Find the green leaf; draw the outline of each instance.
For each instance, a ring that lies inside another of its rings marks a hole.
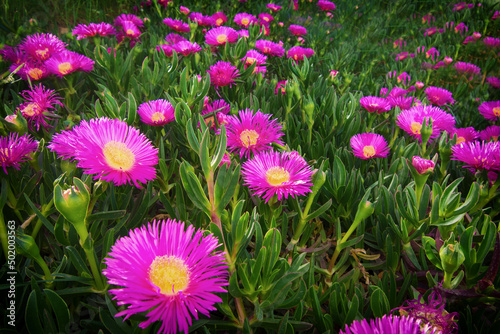
[[[53,234],[54,234],[54,228],[53,226],[47,219],[36,207],[30,199],[25,193],[24,196],[28,204],[31,208],[33,211],[42,222],[45,227]]]
[[[382,317],[384,315],[389,313],[391,308],[390,307],[389,301],[386,295],[383,290],[379,288],[375,288],[375,289],[372,294],[370,300],[370,306],[372,310],[375,317],[378,318]]]
[[[82,258],[76,249],[72,246],[67,246],[66,249],[68,252],[69,257],[72,263],[79,273],[81,276],[83,272],[84,273],[88,275],[85,277],[92,277],[90,272],[87,266],[85,261]]]
[[[218,138],[218,143],[216,151],[214,156],[210,164],[212,168],[214,168],[218,167],[223,158],[226,151],[227,143],[227,139],[225,125],[222,125],[220,129],[221,133],[217,136]]]
[[[130,126],[134,123],[137,115],[137,104],[134,95],[130,92],[128,92],[128,109],[127,124]]]
[[[422,236],[422,244],[426,255],[433,265],[440,270],[442,270],[441,262],[438,251],[436,248],[436,245],[435,240],[431,238],[426,236]]]
[[[88,223],[96,221],[107,220],[115,220],[119,218],[121,218],[125,215],[127,211],[125,210],[116,210],[112,211],[108,211],[100,212],[89,215],[86,219]]]
[[[212,171],[210,163],[209,151],[210,141],[210,135],[208,127],[204,132],[203,134],[202,141],[201,141],[198,153],[202,170],[207,179]]]
[[[26,315],[25,320],[26,326],[30,334],[41,334],[46,333],[42,326],[40,319],[42,318],[43,310],[39,310],[38,305],[36,291],[32,291],[29,296],[27,302],[25,312]]]
[[[307,221],[311,221],[325,212],[331,207],[332,203],[332,199],[329,200],[329,201],[324,204],[314,212],[307,215],[305,220]]]
[[[206,213],[209,218],[211,206],[209,201],[197,177],[192,171],[188,170],[188,166],[191,167],[187,162],[183,162],[180,167],[180,171],[182,183],[184,188],[187,192],[188,196],[195,205]]]
[[[60,332],[67,332],[69,328],[70,314],[68,307],[66,303],[57,293],[53,291],[48,289],[44,289],[45,294],[55,314],[59,331]]]

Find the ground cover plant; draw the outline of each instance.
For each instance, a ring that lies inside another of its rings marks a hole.
[[[500,66],[500,7],[497,2],[389,1],[217,1],[76,2],[24,3],[6,1],[1,22],[0,109],[0,233],[2,260],[0,289],[8,295],[1,307],[1,327],[12,333],[158,333],[193,332],[294,333],[497,333],[500,322],[500,195]]]

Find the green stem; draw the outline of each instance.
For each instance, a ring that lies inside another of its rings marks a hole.
[[[8,260],[8,239],[4,216],[3,213],[3,209],[4,208],[0,209],[0,239],[6,260]]]
[[[451,282],[453,277],[453,273],[444,272],[443,287],[443,288],[447,289],[451,289]]]
[[[315,196],[309,196],[308,200],[304,209],[302,213],[296,230],[295,231],[292,239],[287,247],[287,250],[291,250],[298,242],[307,222],[308,222],[307,217],[309,211],[312,205]],[[294,200],[297,201],[297,205],[300,207],[298,203],[298,198]]]
[[[86,226],[86,222],[82,222],[78,224],[73,224],[80,238],[80,243],[83,248],[85,252],[90,265],[93,276],[94,276],[94,280],[96,284],[96,288],[100,291],[104,291],[104,285],[101,276],[100,272],[98,268],[94,254],[94,250],[92,246],[88,247],[91,243],[86,240],[90,238]]]
[[[36,238],[37,235],[43,223],[42,223],[41,219],[38,218],[35,227],[33,228],[32,237],[35,238]],[[53,201],[53,197],[48,204],[43,207],[42,208],[41,214],[45,217],[47,213],[52,207],[54,202]]]
[[[354,221],[348,230],[344,235],[340,242],[338,242],[329,264],[328,271],[331,273],[335,264],[336,260],[338,257],[342,249],[343,249],[342,244],[346,242],[351,235],[357,228],[361,222],[362,220],[361,218],[357,217],[356,216]]]
[[[54,282],[53,281],[54,279],[50,271],[50,270],[44,260],[43,260],[40,255],[39,257],[35,258],[34,259],[42,269],[44,273],[44,279],[47,281],[51,281],[46,283],[46,286],[50,287],[51,286],[52,286]]]

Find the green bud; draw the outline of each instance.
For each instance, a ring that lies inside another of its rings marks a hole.
[[[32,236],[22,233],[17,232],[16,235],[17,252],[23,255],[37,260],[41,259],[39,249],[35,241]]]
[[[15,115],[7,115],[3,121],[2,119],[2,122],[9,131],[10,132],[16,132],[20,134],[20,135],[24,135],[27,131],[27,122],[20,111],[21,110],[17,110]]]
[[[433,132],[432,118],[429,118],[427,122],[427,118],[424,118],[422,124],[421,130],[420,133],[421,133],[422,145],[426,145],[430,138]]]
[[[63,191],[61,186],[57,184],[54,190],[54,204],[59,212],[71,223],[76,227],[82,224],[84,225],[90,200],[90,196],[86,186],[79,178],[73,178],[73,182],[75,186],[71,186],[70,188]]]
[[[354,221],[361,221],[367,218],[374,213],[375,208],[373,204],[369,201],[362,201],[358,206],[358,208]]]
[[[303,104],[303,108],[307,116],[306,120],[309,126],[310,123],[314,123],[314,113],[315,105],[313,100],[312,102],[312,99],[308,98],[310,99],[305,100]]]
[[[151,24],[151,20],[147,17],[146,16],[143,20],[144,26],[147,28],[149,28]]]
[[[440,249],[439,253],[441,260],[441,264],[445,272],[449,274],[453,274],[460,266],[465,260],[465,256],[458,242],[457,243],[444,245]]]

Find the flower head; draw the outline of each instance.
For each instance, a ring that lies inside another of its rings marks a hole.
[[[314,55],[314,50],[309,48],[304,48],[300,46],[295,46],[291,48],[290,48],[287,53],[287,57],[290,58],[294,59],[296,61],[301,61],[306,57],[308,58]]]
[[[201,51],[202,49],[196,42],[192,43],[189,41],[181,41],[177,43],[172,45],[172,49],[181,54],[185,56]]]
[[[351,137],[350,142],[354,155],[359,158],[365,160],[373,158],[383,158],[388,156],[390,150],[386,141],[383,136],[378,134],[372,133],[361,133],[363,134],[358,134]]]
[[[219,61],[210,67],[210,69],[206,72],[210,74],[211,85],[218,87],[226,86],[234,84],[235,79],[239,78],[239,73],[238,69],[229,62]]]
[[[475,141],[478,137],[479,135],[476,130],[472,127],[469,127],[465,128],[456,128],[452,129],[449,133],[451,139],[456,133],[457,137],[456,145],[462,144],[462,143]]]
[[[19,109],[24,117],[32,128],[36,127],[38,131],[41,125],[45,128],[49,128],[49,124],[46,122],[47,114],[52,114],[56,109],[56,105],[63,106],[63,104],[59,101],[61,99],[54,90],[46,89],[41,83],[37,86],[33,86],[32,90],[24,90],[21,94],[27,102],[20,105]]]
[[[246,54],[241,60],[245,62],[245,68],[254,64],[254,62],[257,66],[265,64],[267,59],[267,56],[263,55],[257,51],[252,49],[248,50]]]
[[[479,67],[473,64],[464,62],[456,62],[454,66],[456,70],[459,74],[463,74],[472,76],[479,75],[481,70]]]
[[[75,27],[72,32],[73,35],[77,36],[77,40],[88,38],[88,37],[116,35],[116,29],[109,23],[102,22],[100,23],[91,23],[88,25],[80,24]]]
[[[386,99],[389,101],[391,108],[396,106],[400,108],[402,110],[410,109],[411,108],[413,104],[417,105],[421,102],[414,97],[407,97],[403,96],[393,97],[390,96]]]
[[[43,61],[47,60],[56,54],[66,50],[66,44],[62,42],[59,38],[52,34],[40,33],[36,33],[36,34],[28,36],[21,42],[19,46],[19,50],[27,55],[34,60]]]
[[[413,156],[412,160],[412,164],[413,166],[420,175],[428,173],[433,171],[435,166],[435,165],[434,161],[426,159],[424,159],[419,156]]]
[[[479,136],[480,140],[485,141],[498,141],[498,140],[500,136],[500,126],[492,125],[483,130],[479,133]]]
[[[274,19],[274,18],[271,14],[265,13],[261,13],[258,15],[259,21],[259,23],[262,25],[269,25]]]
[[[223,300],[215,294],[228,292],[222,287],[228,285],[228,273],[223,254],[215,250],[218,245],[218,239],[211,234],[204,236],[203,230],[197,230],[191,225],[186,228],[184,223],[169,219],[161,221],[156,221],[130,231],[128,236],[118,239],[105,260],[107,268],[102,271],[110,283],[121,288],[108,290],[118,302],[118,305],[128,305],[124,310],[116,314],[117,317],[125,316],[125,320],[134,314],[147,311],[147,320],[139,324],[140,328],[145,328],[155,321],[162,321],[160,332],[165,333],[187,332],[192,322],[192,318],[198,319],[199,313],[209,316],[209,311],[215,311],[214,304]]]
[[[24,63],[24,65],[17,73],[22,79],[26,80],[30,79],[32,81],[38,81],[43,79],[47,77],[51,74],[47,68],[44,62],[40,61],[35,61],[31,59],[27,59]],[[17,64],[12,64],[9,71],[14,71],[19,65]]]
[[[432,133],[430,137],[431,140],[438,137],[441,131],[447,131],[454,128],[455,122],[454,117],[437,107],[420,105],[411,108],[407,110],[403,110],[397,117],[396,124],[402,129],[415,138],[421,141],[421,129],[425,117],[426,120],[426,125],[428,125],[431,118],[432,120]]]
[[[408,94],[408,90],[400,87],[395,86],[397,87],[393,87],[389,93],[388,97],[396,97],[405,96]]]
[[[298,25],[290,25],[289,28],[290,32],[294,35],[297,36],[301,36],[307,34],[307,29],[302,26]]]
[[[175,114],[174,109],[171,104],[167,101],[163,99],[154,100],[143,103],[138,108],[137,112],[144,123],[152,126],[162,126],[175,120]]]
[[[271,119],[271,114],[264,114],[258,110],[255,114],[250,108],[245,110],[240,110],[238,116],[228,116],[226,119],[227,139],[227,143],[229,151],[239,151],[239,156],[247,158],[260,152],[270,150],[273,142],[281,145],[285,144],[279,139],[284,135],[281,124],[275,119]]]
[[[368,96],[361,98],[360,101],[361,106],[371,113],[375,112],[379,113],[379,114],[390,110],[391,109],[391,105],[389,101],[385,98],[372,96]]]
[[[219,45],[223,45],[227,43],[234,43],[238,41],[239,35],[235,29],[228,27],[223,26],[215,28],[208,31],[205,36],[205,40],[208,45],[212,45],[216,46]]]
[[[452,148],[452,160],[456,160],[465,163],[465,167],[469,169],[473,172],[477,170],[491,170],[500,171],[500,160],[498,159],[500,151],[500,142],[496,141],[492,142],[483,142],[475,141],[473,142],[467,142],[460,145],[454,145]]]
[[[4,172],[7,174],[7,167],[13,167],[20,171],[20,167],[19,163],[30,159],[29,156],[31,153],[36,151],[38,147],[38,143],[32,139],[29,135],[24,135],[19,137],[18,133],[10,133],[8,137],[0,137],[0,163]]]
[[[484,45],[490,48],[496,48],[500,47],[500,39],[498,38],[490,37],[486,37],[481,41],[485,44]]]
[[[285,81],[281,81],[277,82],[275,89],[275,95],[278,95],[278,91],[279,93],[280,91],[283,96],[286,92],[286,91],[285,87],[287,83],[287,80],[283,80]]]
[[[425,93],[427,97],[428,100],[434,105],[441,106],[446,104],[450,104],[452,105],[455,101],[452,97],[452,93],[449,91],[445,89],[438,87],[430,86],[425,89]]]
[[[422,333],[420,329],[420,321],[414,318],[403,316],[385,315],[381,318],[372,319],[369,323],[366,319],[353,321],[350,325],[346,325],[344,331],[341,330],[339,334],[377,334],[381,333],[394,334],[418,334]],[[428,334],[438,334],[433,331],[431,331],[425,333]]]
[[[328,11],[335,10],[336,8],[335,4],[332,2],[325,0],[319,0],[317,3],[318,7],[322,10],[324,11]]]
[[[490,121],[495,121],[499,119],[500,117],[500,101],[486,101],[488,102],[483,102],[478,108],[480,114],[484,116],[484,118]]]
[[[280,152],[271,151],[261,153],[243,164],[242,169],[242,173],[244,184],[249,186],[252,195],[262,197],[266,203],[276,194],[277,200],[286,199],[290,194],[294,199],[296,195],[301,196],[307,193],[311,192],[312,180],[312,170],[305,160],[296,152]]]
[[[155,166],[158,162],[158,151],[145,136],[134,127],[128,126],[126,122],[116,119],[100,118],[87,121],[83,121],[72,129],[53,136],[51,143],[48,147],[64,159],[70,159],[78,161],[77,166],[83,169],[85,174],[96,174],[94,178],[112,182],[116,185],[131,184],[140,187],[139,183],[145,183],[156,178]]]
[[[70,51],[65,51],[55,55],[45,62],[46,66],[50,73],[54,74],[60,77],[67,75],[76,71],[83,71],[88,72],[93,71],[94,61],[87,57],[78,53]]]
[[[243,27],[247,28],[252,24],[256,24],[258,21],[258,19],[253,15],[246,13],[239,13],[235,15],[234,20],[235,23]]]
[[[184,15],[188,15],[190,13],[190,9],[184,6],[180,6],[180,12],[184,14]]]
[[[486,80],[493,88],[500,89],[500,79],[496,77],[487,77]]]
[[[415,300],[409,300],[405,302],[407,306],[397,308],[402,316],[408,316],[415,319],[420,322],[420,329],[426,333],[436,332],[434,333],[449,334],[454,333],[459,329],[454,318],[458,317],[458,313],[448,313],[445,309],[445,303],[440,294],[435,289],[429,296],[428,302],[426,303],[422,301],[421,296]]]
[[[206,16],[200,13],[194,12],[193,12],[188,15],[188,19],[195,22],[200,26],[214,26],[215,24],[215,22],[212,16]]]
[[[182,41],[188,41],[187,39],[180,35],[175,33],[169,33],[165,38],[165,42],[166,40],[167,44],[172,45],[176,44]]]
[[[132,14],[122,14],[117,17],[116,17],[114,21],[114,25],[123,28],[125,22],[128,22],[133,24],[138,27],[143,27],[144,25],[143,20]]]
[[[264,40],[260,39],[262,40],[257,40],[254,47],[264,54],[268,55],[281,57],[284,55],[285,51],[283,47],[280,44],[272,42],[268,40]]]
[[[205,116],[204,120],[207,125],[211,122],[212,123],[211,128],[216,130],[216,123],[215,121],[216,119],[219,126],[227,123],[227,119],[226,115],[230,112],[230,105],[222,99],[218,99],[212,103],[207,103],[206,108],[201,112],[202,116]],[[217,134],[220,131],[216,131]]]
[[[279,5],[277,5],[273,3],[270,3],[265,6],[274,12],[276,12],[282,9],[283,8]]]
[[[177,20],[170,18],[165,18],[162,22],[170,28],[178,32],[190,32],[190,28],[188,23],[185,23],[181,20]]]

